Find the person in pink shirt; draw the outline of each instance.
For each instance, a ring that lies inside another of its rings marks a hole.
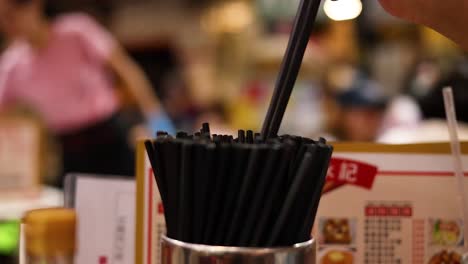
[[[135,98],[141,110],[153,129],[173,131],[171,123],[161,109],[148,81],[139,67],[129,57],[112,36],[88,15],[80,13],[69,14],[51,19],[45,14],[46,0],[0,0],[0,30],[9,42],[8,47],[0,57],[0,109],[16,103],[26,104],[38,112],[52,132],[58,136],[63,146],[64,173],[73,172],[125,175],[133,175],[134,161],[133,152],[128,145],[127,135],[130,127],[119,118],[120,106],[114,89],[115,77],[121,80]]]

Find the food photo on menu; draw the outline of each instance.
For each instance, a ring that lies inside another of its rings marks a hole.
[[[429,264],[449,263],[462,263],[462,256],[464,252],[456,249],[462,247],[464,243],[463,228],[463,220],[429,219],[428,224],[430,242],[429,242],[434,249],[431,258],[430,256]]]
[[[320,264],[352,264],[356,262],[354,262],[353,253],[351,250],[337,249],[329,249],[320,259]]]
[[[463,232],[462,234],[463,226],[463,220],[451,220],[433,219],[429,219],[429,235],[431,238],[431,244],[435,245],[448,246],[458,246],[463,245],[464,241]]]
[[[324,244],[337,244],[350,245],[352,242],[352,233],[354,230],[354,223],[349,223],[352,221],[348,219],[321,219],[322,228],[320,228],[321,232],[321,237],[320,241]],[[353,231],[352,229],[351,225],[353,227]]]
[[[462,258],[461,254],[454,251],[450,251],[444,250],[432,256],[428,263],[429,264],[437,264],[448,263],[457,264],[462,263]]]

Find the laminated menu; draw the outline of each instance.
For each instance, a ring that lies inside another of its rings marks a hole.
[[[106,175],[72,174],[68,174],[65,183],[65,206],[76,210],[78,217],[77,233],[79,238],[77,244],[77,252],[74,264],[128,264],[134,262],[135,218],[135,180],[126,177]]]
[[[314,231],[319,243],[318,263],[325,264],[344,263],[411,263],[416,264],[459,263],[461,256],[464,239],[462,230],[463,226],[457,197],[452,158],[449,154],[448,144],[400,146],[362,145],[338,144],[328,173],[327,180]],[[468,156],[463,156],[463,163],[468,169]],[[463,145],[466,151],[468,145]]]
[[[335,144],[335,152],[328,173],[323,195],[313,233],[318,242],[318,264],[378,263],[411,263],[416,264],[459,263],[464,241],[462,229],[463,223],[457,198],[452,159],[448,143],[440,144],[406,145],[345,144]],[[136,263],[154,264],[159,262],[159,239],[165,231],[164,212],[152,171],[142,146],[138,152],[137,203],[137,230]],[[463,157],[464,166],[468,171],[468,155]],[[463,144],[463,152],[468,154],[468,144]]]

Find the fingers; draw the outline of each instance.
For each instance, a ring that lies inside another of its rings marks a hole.
[[[428,26],[434,29],[458,43],[463,49],[468,50],[468,32],[465,25],[468,25],[468,17],[466,14],[468,11],[468,0],[392,0],[379,0],[380,3],[385,10],[394,16],[399,17],[408,21]]]
[[[409,21],[418,23],[422,23],[422,19],[425,15],[422,11],[427,4],[420,0],[379,0],[383,8],[392,15]],[[428,0],[429,2],[433,2],[432,0]]]

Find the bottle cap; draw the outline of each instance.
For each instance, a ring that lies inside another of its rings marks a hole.
[[[32,210],[26,213],[23,219],[27,255],[46,257],[61,255],[62,256],[71,256],[75,254],[76,238],[76,213],[74,210],[63,208],[49,208],[45,209]]]

